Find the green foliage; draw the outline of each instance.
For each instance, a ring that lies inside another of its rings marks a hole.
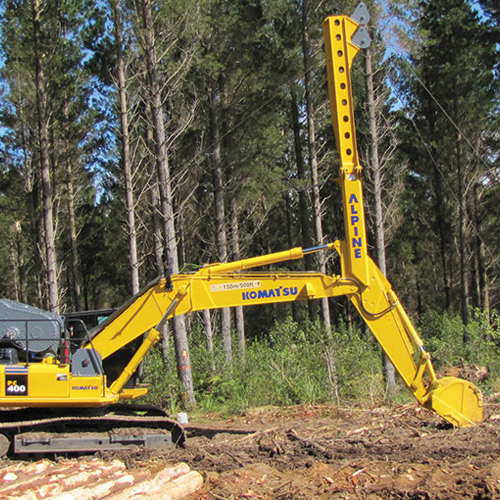
[[[384,390],[380,349],[360,331],[350,330],[343,326],[333,332],[329,339],[318,324],[299,325],[288,318],[272,327],[268,338],[251,341],[247,348],[245,358],[237,358],[232,368],[226,366],[215,374],[211,374],[210,361],[205,349],[202,329],[198,325],[192,330],[191,360],[198,403],[203,410],[231,413],[240,412],[247,408],[268,405],[284,406],[305,403],[321,403],[329,400],[331,392],[325,360],[325,347],[331,343],[337,366],[341,401],[371,402],[382,399]],[[148,398],[149,402],[172,408],[179,407],[181,390],[177,382],[174,355],[170,353],[167,361],[162,359],[161,350],[157,349],[149,356],[146,366],[146,381],[152,385]],[[223,366],[223,349],[217,349],[214,355],[217,366]]]
[[[322,358],[321,345],[311,342],[304,330],[287,318],[283,323],[277,324],[272,328],[269,339],[255,340],[248,345],[245,359],[238,358],[232,368],[227,368],[215,376],[210,375],[209,366],[206,362],[206,354],[203,346],[194,346],[191,351],[199,402],[201,407],[208,410],[224,408],[228,412],[240,411],[249,407],[268,405],[290,405],[305,402],[323,402],[328,392],[326,370]],[[222,353],[216,353],[216,357],[222,358]]]
[[[381,351],[370,332],[363,332],[358,329],[342,326],[334,331],[334,345],[339,381],[339,392],[342,400],[365,402],[381,401],[384,397],[384,387],[382,357]]]
[[[371,334],[342,324],[336,326],[329,337],[319,324],[307,322],[296,323],[289,317],[274,324],[266,338],[252,340],[248,345],[245,358],[236,358],[232,368],[225,365],[222,347],[215,348],[214,360],[218,370],[215,374],[211,372],[211,358],[207,356],[201,324],[195,324],[191,333],[191,359],[198,405],[201,410],[233,414],[249,408],[272,405],[285,406],[305,403],[320,404],[332,399],[324,351],[329,347],[334,355],[340,403],[368,405],[383,401],[385,389],[381,351]],[[489,320],[483,312],[477,310],[472,313],[472,321],[465,327],[458,315],[427,313],[422,320],[423,339],[438,371],[451,367],[480,365],[489,368],[489,378],[479,385],[484,393],[497,392],[500,388],[500,316],[494,311]],[[175,354],[172,348],[165,360],[161,348],[157,348],[148,356],[144,381],[152,385],[146,401],[165,407],[174,415],[182,406],[182,390],[176,375]],[[395,398],[401,402],[411,400],[411,394],[402,389]]]
[[[421,325],[422,335],[427,349],[431,354],[435,366],[438,371],[452,366],[475,365],[487,367],[490,375],[481,388],[486,392],[498,390],[500,382],[500,351],[499,347],[500,333],[500,319],[498,313],[494,312],[489,320],[484,312],[477,309],[472,312],[472,320],[465,326],[459,316],[446,313],[440,314],[433,312],[428,312],[423,316]]]
[[[471,293],[473,287],[482,288],[481,279],[472,268],[490,268],[492,276],[499,268],[489,261],[498,243],[498,197],[493,185],[486,187],[490,162],[489,148],[497,150],[498,76],[492,70],[498,60],[498,46],[495,42],[491,24],[487,17],[479,14],[476,7],[466,0],[431,0],[404,6],[408,22],[403,28],[406,32],[408,56],[396,61],[393,87],[400,102],[404,107],[397,133],[403,160],[408,164],[403,198],[401,231],[396,237],[398,247],[387,253],[399,272],[389,272],[399,290],[404,290],[405,304],[421,313],[427,309],[452,311],[462,304],[462,319],[467,320],[466,301],[473,306],[486,307],[479,295]],[[492,286],[488,292],[492,305],[496,303]],[[472,179],[479,179],[473,190],[468,187]],[[470,283],[468,290],[463,280],[468,274]],[[483,258],[481,245],[489,247]]]
[[[430,311],[423,315],[421,322],[421,329],[425,338],[426,349],[430,352],[437,369],[447,366],[453,366],[458,364],[465,354],[465,348],[463,340],[464,327],[460,317],[456,315],[442,314],[432,311]]]
[[[168,410],[172,416],[176,414],[180,404],[181,398],[181,385],[177,375],[176,369],[175,354],[173,350],[169,350],[167,357],[164,357],[161,345],[153,347],[145,362],[144,382],[150,385],[150,389],[143,402],[160,406]]]

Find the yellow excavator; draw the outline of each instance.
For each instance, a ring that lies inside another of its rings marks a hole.
[[[421,339],[388,281],[368,255],[362,184],[362,169],[358,158],[351,87],[351,65],[359,50],[371,43],[365,25],[370,18],[366,7],[361,3],[352,16],[330,16],[323,24],[331,113],[340,160],[340,173],[337,181],[342,191],[345,231],[345,239],[312,248],[297,248],[233,262],[208,265],[191,274],[176,274],[153,282],[79,341],[71,337],[60,316],[8,300],[0,301],[0,407],[0,454],[82,451],[140,446],[152,447],[184,442],[183,429],[175,422],[153,408],[122,403],[146,394],[147,388],[129,382],[150,349],[159,340],[166,321],[178,315],[201,310],[348,296],[394,366],[404,383],[420,404],[434,411],[455,426],[469,426],[482,421],[482,399],[480,391],[470,382],[454,377],[438,378]],[[316,252],[337,252],[341,265],[341,274],[332,276],[314,272],[266,272],[255,268],[297,259]]]

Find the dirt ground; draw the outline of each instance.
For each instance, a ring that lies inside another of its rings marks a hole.
[[[357,499],[479,499],[500,498],[500,404],[485,404],[486,421],[472,428],[454,429],[432,413],[413,404],[389,408],[339,408],[333,405],[295,406],[283,409],[270,407],[253,410],[239,417],[227,420],[208,415],[188,425],[188,444],[186,449],[147,456],[143,453],[127,456],[129,468],[144,466],[145,460],[152,469],[166,461],[183,461],[204,475],[204,486],[194,499]]]
[[[413,404],[386,408],[340,408],[333,405],[306,405],[284,408],[269,407],[253,410],[229,420],[212,415],[203,415],[191,421],[187,427],[188,439],[186,448],[160,452],[146,451],[101,455],[106,461],[118,458],[126,464],[128,470],[156,472],[169,463],[185,462],[204,477],[203,489],[190,498],[194,500],[211,499],[443,499],[500,499],[500,404],[485,404],[485,422],[471,428],[454,429],[434,414]]]

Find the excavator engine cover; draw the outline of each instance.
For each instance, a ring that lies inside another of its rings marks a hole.
[[[6,346],[14,346],[21,351],[39,355],[46,353],[54,353],[58,350],[64,330],[64,323],[62,319],[59,315],[49,312],[21,303],[6,299],[0,300],[0,342]]]

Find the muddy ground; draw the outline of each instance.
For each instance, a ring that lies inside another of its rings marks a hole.
[[[307,405],[285,408],[261,408],[229,420],[206,414],[193,420],[187,425],[188,439],[186,449],[158,452],[141,451],[100,456],[106,460],[120,458],[131,471],[149,470],[154,473],[169,463],[185,462],[204,475],[204,486],[193,499],[352,499],[479,499],[500,498],[500,404],[485,404],[485,422],[471,428],[453,429],[434,414],[413,404],[388,408],[339,408],[333,405]]]
[[[128,455],[128,467],[142,467],[146,461],[151,469],[166,461],[185,461],[194,469],[201,472],[205,479],[203,490],[193,498],[200,499],[363,499],[475,499],[500,498],[500,404],[485,404],[485,422],[472,428],[453,429],[432,413],[412,404],[390,408],[379,407],[370,409],[340,408],[333,405],[300,406],[287,408],[264,408],[251,411],[237,418],[223,420],[207,415],[188,426],[189,439],[186,449],[165,453]]]

